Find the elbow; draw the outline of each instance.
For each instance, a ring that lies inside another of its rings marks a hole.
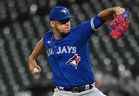
[[[36,63],[34,63],[35,59],[35,57],[34,59],[32,55],[31,54],[28,58],[27,62],[27,66],[28,66],[30,72],[32,72],[34,64]]]
[[[28,61],[27,59],[28,62],[34,58],[30,55],[29,57],[28,55]]]
[[[28,63],[36,59],[35,58],[35,57],[31,55],[29,56],[27,62],[28,60]]]
[[[35,59],[32,55],[30,55],[27,60],[28,66],[30,66]]]
[[[36,56],[32,54],[28,56],[28,61],[33,60],[37,59],[36,58]]]
[[[33,62],[33,59],[31,55],[30,55],[27,60],[28,67],[30,64],[32,60]]]

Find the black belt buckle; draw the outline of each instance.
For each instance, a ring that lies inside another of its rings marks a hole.
[[[71,91],[74,92],[79,92],[83,91],[83,89],[79,87],[73,87]]]

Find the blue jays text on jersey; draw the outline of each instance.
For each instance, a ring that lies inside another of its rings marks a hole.
[[[76,46],[61,46],[63,47],[60,46],[59,45],[55,54],[53,48],[51,48],[47,49],[47,54],[48,56],[56,54],[60,55],[61,54],[65,54],[76,53],[77,49]]]
[[[93,33],[93,29],[95,29],[99,27],[103,24],[103,22],[99,16],[95,16],[95,17],[90,19],[90,20],[82,22],[82,23],[75,27],[71,29],[71,30],[67,36],[62,39],[56,41],[51,30],[47,32],[46,33],[43,39],[44,44],[47,50],[48,60],[48,64],[50,65],[52,72],[53,77],[52,79],[54,83],[55,86],[70,87],[82,85],[91,83],[95,82],[94,74],[93,73],[92,66],[90,58],[90,52],[88,44],[88,41],[91,36]]]

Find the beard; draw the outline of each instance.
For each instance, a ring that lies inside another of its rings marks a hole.
[[[66,33],[62,32],[61,34],[60,32],[60,36],[63,38],[66,37],[69,33],[70,32]]]

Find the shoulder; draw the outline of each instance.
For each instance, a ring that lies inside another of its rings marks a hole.
[[[44,38],[46,37],[50,37],[52,33],[50,30],[46,32],[45,31]]]
[[[50,41],[50,40],[52,36],[52,32],[51,31],[47,31],[44,35],[42,39],[43,43],[45,44],[43,45],[47,45],[47,42]]]
[[[47,31],[47,33],[46,31],[43,37],[43,41],[49,40],[51,38],[52,34],[52,32],[51,31]]]

